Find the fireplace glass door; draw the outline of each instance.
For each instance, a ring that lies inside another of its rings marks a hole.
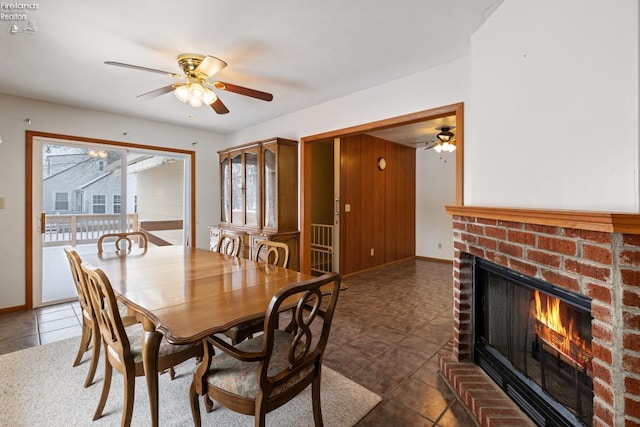
[[[591,326],[590,301],[586,298],[482,260],[476,260],[475,289],[476,313],[474,326],[476,339],[475,360],[531,417],[538,425],[591,425],[593,413],[593,394],[591,352]]]

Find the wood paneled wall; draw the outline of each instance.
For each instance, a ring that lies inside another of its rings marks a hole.
[[[415,255],[415,192],[416,188],[415,157],[415,149],[363,134],[341,139],[341,222],[340,237],[341,241],[340,268],[342,274],[352,273],[395,261]],[[378,158],[384,158],[387,165],[383,171],[378,169]],[[350,205],[350,212],[346,212],[345,205]]]

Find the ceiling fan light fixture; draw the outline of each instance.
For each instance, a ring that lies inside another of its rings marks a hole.
[[[446,153],[450,153],[456,150],[456,143],[454,134],[450,131],[450,127],[444,125],[436,136],[436,140],[431,142],[432,143],[427,142],[427,149],[433,148],[434,151],[438,153],[444,152]]]
[[[202,98],[203,103],[210,105],[217,100],[217,96],[214,92],[210,90],[205,88],[204,91]]]
[[[186,102],[189,100],[190,96],[188,85],[185,84],[180,86],[175,89],[174,93],[178,99],[182,102]]]
[[[227,66],[227,63],[213,56],[193,53],[185,53],[178,56],[178,64],[184,74],[177,74],[172,72],[113,61],[104,61],[105,64],[165,75],[174,78],[185,79],[181,82],[168,85],[137,96],[139,99],[149,100],[164,94],[171,92],[183,103],[188,103],[195,108],[207,104],[218,114],[226,114],[230,111],[211,88],[225,91],[269,102],[273,100],[273,95],[269,93],[229,83],[207,81],[211,77]]]
[[[204,90],[203,86],[198,83],[193,83],[189,85],[189,92],[192,99],[194,98],[201,99],[203,99],[202,98],[204,94]]]
[[[202,106],[203,102],[201,98],[196,97],[192,97],[189,100],[189,104],[193,107],[197,107],[195,108]]]
[[[454,136],[454,134],[450,131],[450,127],[444,126],[441,128],[441,132],[437,134],[437,138],[443,143],[447,143],[451,142]]]
[[[198,82],[192,82],[178,86],[174,91],[175,96],[181,101],[185,103],[189,103],[192,107],[199,107],[205,104],[210,105],[216,101],[217,97],[215,93]]]

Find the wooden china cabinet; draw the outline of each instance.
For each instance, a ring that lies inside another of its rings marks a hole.
[[[290,268],[299,270],[298,192],[298,142],[277,137],[225,149],[218,152],[220,164],[221,201],[220,224],[216,226],[210,226],[210,248],[215,248],[221,230],[242,236],[244,242],[239,255],[245,258],[252,258],[258,242],[262,240],[272,240],[286,243],[290,250]]]

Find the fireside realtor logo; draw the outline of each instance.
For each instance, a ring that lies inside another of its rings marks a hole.
[[[34,20],[28,14],[39,9],[39,3],[18,3],[0,2],[0,21],[10,21],[11,23],[9,30],[9,34],[16,34],[21,32],[26,33],[32,33],[38,31]]]

